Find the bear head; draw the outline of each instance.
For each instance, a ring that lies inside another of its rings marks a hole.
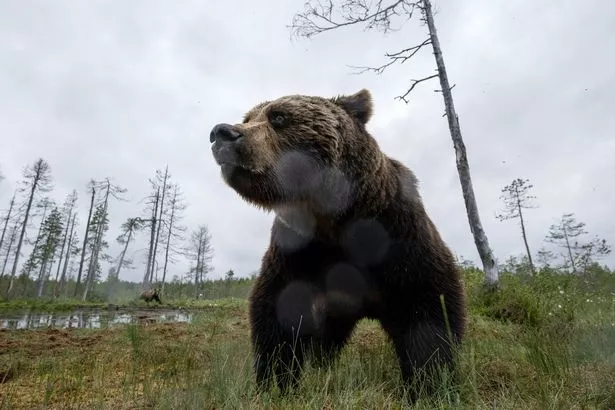
[[[368,192],[378,192],[387,181],[378,177],[384,174],[382,168],[387,166],[386,158],[365,127],[373,112],[371,94],[364,89],[354,94],[329,98],[313,96],[292,95],[260,103],[246,113],[242,122],[234,125],[222,123],[214,126],[210,134],[213,156],[220,167],[224,181],[242,197],[249,202],[264,209],[276,212],[279,216],[290,210],[295,214],[299,209],[319,218],[343,215],[359,201],[369,203],[363,195]]]

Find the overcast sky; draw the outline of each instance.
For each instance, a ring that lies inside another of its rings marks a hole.
[[[408,105],[393,98],[406,90],[410,80],[432,74],[435,67],[429,49],[404,65],[394,66],[383,74],[354,74],[348,65],[378,65],[385,62],[384,55],[422,42],[426,29],[416,19],[388,36],[358,27],[291,41],[288,27],[295,12],[302,10],[304,0],[152,1],[43,1],[3,0],[0,4],[0,172],[7,178],[0,183],[0,209],[5,209],[25,166],[42,156],[51,164],[55,185],[53,196],[60,204],[73,188],[80,193],[81,239],[87,211],[86,181],[108,176],[128,190],[129,203],[111,202],[110,255],[117,256],[121,249],[114,241],[125,218],[141,214],[148,189],[147,179],[166,163],[189,204],[184,222],[191,229],[207,223],[213,236],[215,278],[231,268],[242,277],[257,269],[266,246],[273,217],[245,203],[223,181],[210,152],[209,131],[218,122],[240,122],[244,112],[262,100],[295,93],[328,96],[370,89],[375,100],[374,115],[368,127],[384,151],[414,169],[428,211],[454,253],[478,261],[463,202],[450,138],[437,81],[418,86]],[[539,208],[526,212],[530,248],[537,252],[550,226],[565,212],[574,212],[590,232],[615,243],[615,115],[615,54],[615,3],[595,0],[546,2],[490,0],[466,0],[462,2],[435,1],[436,22],[468,153],[476,197],[487,236],[499,260],[525,252],[517,221],[498,222],[493,215],[501,209],[500,189],[518,177],[531,179]],[[129,250],[138,262],[143,261],[146,233]],[[142,264],[122,275],[124,279],[141,280],[144,268]],[[170,275],[185,273],[186,262],[171,267]],[[615,254],[604,261],[614,267]]]

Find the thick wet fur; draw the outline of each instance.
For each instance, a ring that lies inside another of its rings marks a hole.
[[[239,125],[219,124],[210,133],[213,155],[220,166],[224,180],[246,201],[276,214],[272,227],[269,247],[262,260],[261,270],[250,296],[249,311],[256,378],[259,388],[270,388],[273,375],[283,393],[299,383],[302,363],[308,358],[325,365],[334,361],[361,318],[378,319],[394,345],[402,375],[414,400],[420,390],[431,392],[438,382],[436,366],[453,367],[455,348],[461,343],[465,328],[465,294],[454,258],[424,209],[413,173],[398,161],[385,155],[365,127],[373,112],[371,96],[366,89],[353,95],[330,98],[294,95],[264,102],[251,109]]]

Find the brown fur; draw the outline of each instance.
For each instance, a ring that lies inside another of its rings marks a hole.
[[[348,340],[358,320],[368,317],[379,320],[395,346],[404,380],[423,382],[421,386],[431,391],[436,383],[418,375],[417,370],[425,369],[430,377],[437,375],[428,361],[452,366],[454,347],[460,343],[465,330],[465,295],[453,256],[424,209],[413,173],[399,162],[385,155],[365,127],[373,112],[371,96],[366,89],[352,95],[333,98],[293,95],[258,104],[246,114],[243,123],[225,127],[234,130],[233,138],[225,138],[218,127],[212,130],[213,153],[226,183],[248,202],[275,213],[269,247],[262,260],[261,270],[250,297],[250,318],[257,382],[262,389],[268,387],[272,374],[283,392],[298,382],[301,364],[308,356],[320,363],[330,363]],[[443,294],[453,340],[449,345],[440,298]],[[416,398],[418,385],[414,385],[411,397]]]
[[[160,299],[160,290],[157,288],[154,289],[146,290],[141,293],[140,298],[141,299],[142,299],[147,303],[148,303],[154,300],[158,302],[160,304],[162,303]]]

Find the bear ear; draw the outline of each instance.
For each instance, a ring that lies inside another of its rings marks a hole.
[[[343,108],[348,114],[357,119],[363,124],[367,123],[371,117],[372,113],[372,99],[371,94],[367,89],[363,89],[353,95],[335,97],[332,101]]]

